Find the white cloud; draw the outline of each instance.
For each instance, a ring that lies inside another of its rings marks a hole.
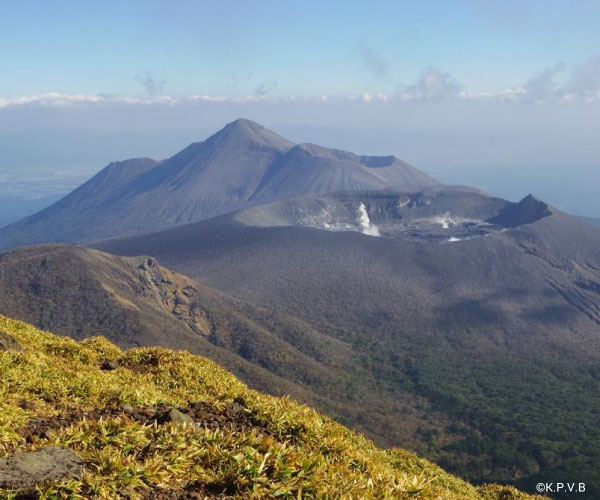
[[[440,100],[459,96],[461,88],[455,81],[450,74],[441,71],[434,68],[430,68],[422,73],[419,78],[415,83],[404,88],[401,93],[401,97],[406,100],[414,100],[423,101]]]
[[[92,105],[119,104],[174,104],[183,100],[166,95],[147,98],[143,98],[127,96],[113,96],[102,94],[74,94],[52,93],[41,94],[8,98],[4,98],[0,97],[0,109],[15,107],[33,106],[46,107],[58,107]],[[197,96],[192,96],[186,100],[195,100]]]
[[[545,102],[549,100],[555,100],[560,98],[562,94],[562,90],[555,79],[558,75],[566,70],[566,65],[561,62],[552,67],[548,68],[532,77],[524,85],[522,95],[525,99],[536,102]]]
[[[387,102],[389,98],[386,94],[381,93],[377,93],[365,92],[360,96],[359,100],[361,100],[366,103],[371,103],[376,101],[383,102]]]
[[[214,96],[203,94],[195,94],[197,95],[192,95],[188,98],[190,101],[213,102],[226,102],[230,99],[229,98],[224,96]]]
[[[97,103],[103,101],[104,97],[94,94],[72,94],[47,93],[37,95],[16,97],[14,98],[0,98],[0,109],[16,106],[38,105],[43,106],[58,106]]]
[[[564,86],[564,90],[565,96],[575,97],[580,99],[589,100],[595,100],[600,98],[600,54],[593,56],[574,68],[568,80]]]
[[[360,100],[368,103],[376,101],[386,102],[389,96],[381,93],[366,93],[359,97],[334,97],[322,94],[314,95],[299,95],[277,96],[254,94],[238,96],[232,96],[201,94],[194,94],[187,96],[177,97],[166,95],[149,97],[121,96],[114,96],[103,94],[75,94],[49,93],[9,98],[0,97],[0,109],[29,106],[50,107],[62,107],[82,105],[116,105],[120,104],[141,105],[150,105],[167,104],[172,105],[196,102],[215,103],[242,103],[265,102],[279,103],[290,102],[315,102],[326,103],[331,101]]]
[[[600,100],[600,55],[595,55],[573,67],[564,80],[562,84],[557,82],[556,78],[567,70],[567,66],[561,62],[540,72],[529,79],[520,90],[520,100],[534,102],[560,102],[593,101]]]
[[[538,103],[553,102],[595,101],[600,100],[600,55],[595,55],[572,68],[561,83],[559,79],[560,75],[567,73],[568,68],[562,61],[532,76],[523,85],[487,92],[470,92],[462,89],[449,73],[442,72],[434,68],[424,71],[417,82],[402,89],[400,93],[401,98],[408,101],[430,101],[456,98],[476,100],[488,100]]]
[[[489,92],[468,92],[464,91],[460,93],[458,97],[465,99],[496,101],[512,101],[514,102],[522,100],[525,90],[521,87],[512,87]]]
[[[356,102],[369,104],[401,101],[430,102],[455,99],[460,100],[534,103],[555,102],[560,103],[600,101],[600,55],[595,55],[569,70],[563,63],[559,63],[536,74],[527,80],[523,85],[491,91],[473,92],[463,89],[449,73],[432,68],[423,72],[415,83],[402,88],[395,96],[371,90],[357,96],[335,96],[322,94],[310,95],[273,95],[270,91],[276,87],[276,81],[268,82],[263,86],[259,86],[254,94],[234,96],[203,94],[194,94],[186,96],[150,95],[145,97],[133,96],[118,96],[103,94],[69,94],[54,92],[14,97],[0,97],[0,110],[19,107],[58,107],[126,105],[172,105],[196,102],[217,103],[243,103],[266,102],[275,103],[298,102],[333,103]]]

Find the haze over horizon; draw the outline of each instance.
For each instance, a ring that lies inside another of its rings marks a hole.
[[[36,210],[65,194],[110,162],[138,156],[168,157],[194,141],[202,140],[238,116],[252,119],[297,142],[312,142],[364,154],[394,154],[448,183],[468,183],[515,200],[531,191],[569,213],[600,218],[600,208],[593,198],[600,188],[600,142],[596,139],[600,118],[600,35],[596,28],[600,19],[600,5],[593,1],[503,2],[456,1],[451,6],[439,0],[414,3],[383,2],[366,9],[358,3],[284,4],[267,1],[251,6],[233,0],[210,6],[185,0],[174,5],[158,1],[86,5],[67,0],[53,5],[34,0],[25,8],[9,1],[0,20],[0,40],[8,49],[0,54],[4,75],[0,85],[0,199],[6,207],[0,225]]]

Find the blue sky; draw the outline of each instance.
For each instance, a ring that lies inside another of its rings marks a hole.
[[[569,71],[600,53],[600,3],[595,0],[495,0],[347,1],[189,1],[22,1],[3,1],[0,19],[0,97],[8,98],[49,93],[133,96],[164,94],[174,96],[201,94],[225,96],[262,95],[316,95],[345,96],[369,92],[390,95],[417,82],[428,69],[438,69],[464,90],[471,92],[495,92],[521,86],[535,75],[562,62],[566,68],[557,74],[557,81],[568,78]]]

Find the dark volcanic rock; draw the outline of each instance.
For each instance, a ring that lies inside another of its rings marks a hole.
[[[19,352],[23,351],[22,346],[10,335],[0,330],[0,351],[8,351]]]
[[[83,460],[69,449],[57,447],[50,447],[39,451],[17,454],[12,457],[0,459],[0,488],[14,490],[25,493],[33,490],[36,485],[48,480],[57,480],[75,477],[83,471]]]
[[[209,484],[198,481],[194,481],[182,487],[151,488],[142,496],[142,500],[205,500],[209,499],[222,500],[233,500],[233,496],[220,492],[228,486],[213,483]]]
[[[101,364],[101,369],[105,371],[111,371],[116,369],[120,366],[119,365],[118,361],[112,360],[106,360]]]
[[[517,227],[526,224],[530,224],[539,220],[552,214],[547,204],[539,200],[530,194],[518,203],[510,203],[496,216],[488,220],[487,222],[509,228]]]
[[[143,424],[150,425],[154,423],[163,424],[169,422],[175,422],[191,424],[212,430],[220,428],[227,429],[232,432],[244,432],[254,429],[263,434],[271,434],[266,422],[260,418],[252,411],[238,402],[231,403],[219,408],[207,402],[192,402],[187,407],[173,408],[165,405],[141,407],[133,407],[129,405],[104,407],[85,412],[76,408],[61,408],[59,414],[48,418],[30,418],[19,433],[28,443],[32,443],[39,439],[53,439],[63,430],[84,420],[96,422],[101,419],[121,418],[126,417]]]
[[[195,423],[194,419],[188,415],[176,409],[170,409],[158,418],[157,422],[162,423],[171,422],[186,425],[194,425]]]

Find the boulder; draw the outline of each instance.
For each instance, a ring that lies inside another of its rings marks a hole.
[[[178,410],[173,408],[166,412],[158,418],[158,422],[161,424],[168,422],[172,422],[181,424],[186,425],[194,425],[195,423],[194,419],[190,416]]]
[[[22,352],[23,350],[22,346],[18,343],[16,339],[4,331],[0,330],[0,351]]]
[[[126,404],[122,406],[122,411],[126,414],[131,415],[133,414],[135,410],[131,405]]]
[[[20,453],[8,458],[0,458],[0,488],[14,490],[21,493],[32,492],[37,485],[46,481],[77,477],[83,470],[83,460],[72,451],[68,449],[55,446],[32,452]]]
[[[114,360],[105,360],[101,365],[101,370],[108,371],[116,370],[120,366],[118,361]]]

